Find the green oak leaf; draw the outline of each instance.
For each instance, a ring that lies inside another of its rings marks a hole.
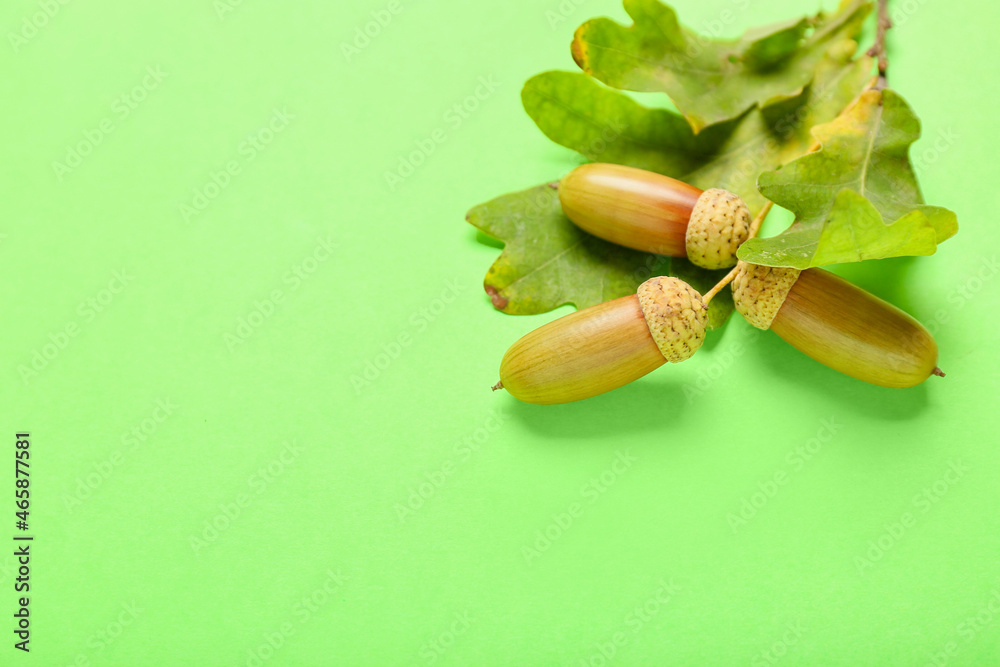
[[[811,23],[809,19],[803,18],[772,25],[748,29],[742,37],[742,42],[747,45],[743,55],[743,62],[750,69],[756,71],[764,70],[770,67],[779,65],[782,60],[792,54],[802,41]]]
[[[736,118],[752,107],[764,107],[798,96],[813,78],[815,70],[831,45],[857,35],[872,5],[864,0],[852,0],[830,17],[822,15],[751,30],[738,39],[712,39],[681,26],[673,8],[656,0],[624,0],[624,7],[634,23],[628,28],[606,18],[591,19],[577,29],[572,46],[573,58],[584,72],[615,88],[644,92],[666,92],[696,133],[713,124]]]
[[[803,154],[812,142],[810,126],[835,118],[868,80],[872,62],[865,57],[852,62],[853,42],[844,42],[819,64],[815,81],[798,97],[765,110],[752,109],[739,119],[712,127],[696,135],[680,115],[669,111],[648,108],[580,73],[547,72],[528,80],[521,96],[526,110],[548,137],[592,160],[637,166],[684,180],[702,188],[723,187],[744,197],[754,212],[765,202],[756,188],[757,175]],[[703,293],[717,282],[723,272],[702,271],[685,260],[659,257],[609,244],[578,229],[562,213],[556,190],[546,185],[503,196],[470,210],[467,220],[486,234],[506,242],[505,250],[486,275],[484,286],[498,309],[513,314],[543,313],[567,303],[585,307],[634,292],[637,285],[652,275],[676,275]],[[711,302],[710,327],[722,326],[732,309],[731,297],[725,289]]]
[[[908,156],[909,147],[920,135],[919,121],[902,97],[893,91],[866,90],[858,101],[832,122],[815,127],[812,131],[822,150],[801,157],[776,170],[762,173],[758,181],[760,192],[775,203],[794,212],[797,221],[786,231],[768,239],[751,239],[740,248],[738,256],[746,262],[803,269],[817,266],[891,257],[934,254],[937,245],[957,232],[957,218],[951,210],[925,205]]]
[[[757,175],[802,155],[812,144],[811,126],[833,120],[867,82],[873,62],[865,57],[850,61],[853,42],[818,63],[815,81],[797,97],[765,110],[754,108],[736,120],[717,124],[696,135],[681,116],[668,110],[646,108],[625,95],[600,84],[584,74],[552,71],[530,78],[522,92],[522,100],[527,113],[549,139],[582,154],[588,160],[624,164],[661,173],[705,189],[719,186],[742,196],[754,214],[766,201],[756,188]]]
[[[679,275],[700,292],[708,291],[726,271],[708,271],[694,266],[684,259],[664,257],[621,247],[604,241],[579,229],[562,212],[557,190],[551,183],[502,196],[473,208],[466,219],[484,233],[506,243],[503,252],[490,268],[484,280],[484,286],[495,307],[510,314],[535,314],[547,312],[567,303],[582,308],[634,293],[639,284],[651,277],[662,275]],[[732,299],[720,293],[710,304],[708,328],[721,326],[733,309]]]

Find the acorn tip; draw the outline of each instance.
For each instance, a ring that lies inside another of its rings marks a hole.
[[[936,367],[932,370],[932,374],[941,377],[945,377],[946,375],[940,368]]]
[[[492,387],[492,391],[496,391],[504,388],[503,385],[502,381],[499,381],[497,384]]]

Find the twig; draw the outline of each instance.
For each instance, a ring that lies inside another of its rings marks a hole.
[[[767,216],[773,206],[773,201],[768,200],[761,209],[759,213],[751,223],[749,233],[748,240],[756,237],[764,220]]]
[[[892,26],[892,22],[889,16],[888,9],[888,0],[878,0],[878,15],[876,37],[873,46],[868,50],[867,55],[878,58],[878,78],[876,84],[873,86],[875,90],[884,90],[888,85],[887,75],[888,63],[886,43],[886,33]]]
[[[739,268],[739,263],[710,290],[703,296],[703,300],[706,305],[711,301],[714,296],[735,279],[737,273]],[[768,200],[762,207],[750,226],[748,239],[756,237],[764,220],[767,216],[773,206],[773,202]]]
[[[885,32],[891,25],[891,21],[888,17],[887,8],[888,0],[879,0],[879,18],[878,31],[875,45],[869,50],[868,55],[879,57],[879,77],[873,77],[865,87],[841,112],[842,114],[853,107],[859,102],[866,91],[871,90],[881,90],[885,88],[887,82],[885,75],[887,64],[885,53]],[[706,306],[713,297],[734,280],[739,268],[739,264],[732,270],[704,295],[703,299]],[[756,237],[764,220],[773,206],[773,202],[768,200],[751,223],[748,239]],[[807,150],[805,154],[816,152],[821,149],[822,144],[817,140]]]
[[[703,303],[707,306],[715,295],[721,291],[725,287],[734,280],[739,269],[739,265],[737,265],[721,280],[708,292],[703,297]]]

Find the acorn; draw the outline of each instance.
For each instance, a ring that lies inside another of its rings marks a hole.
[[[802,270],[770,267],[740,262],[732,286],[736,308],[754,327],[772,330],[797,349],[827,366],[857,379],[883,387],[900,388],[916,386],[932,375],[945,375],[937,366],[938,350],[935,340],[925,327],[905,312],[834,274],[818,268]]]
[[[615,164],[591,163],[578,167],[565,176],[558,185],[560,201],[567,217],[585,231],[610,242],[638,250],[669,256],[685,257],[698,266],[709,269],[729,268],[736,264],[736,250],[749,236],[751,219],[746,204],[737,195],[722,189],[702,190],[678,180],[650,171]]]
[[[500,381],[493,389],[505,389],[523,402],[539,404],[559,404],[584,399],[612,390],[639,378],[668,362],[680,362],[692,356],[702,345],[706,332],[707,307],[700,294],[683,281],[670,277],[654,277],[639,286],[637,293],[577,311],[553,321],[525,335],[509,348],[500,364]]]

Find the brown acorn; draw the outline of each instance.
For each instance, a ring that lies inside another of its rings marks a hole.
[[[559,195],[563,210],[567,217],[583,230],[610,242],[635,249],[668,256],[686,257],[696,265],[710,269],[728,268],[736,265],[736,249],[748,238],[751,220],[746,205],[738,196],[722,189],[702,190],[672,178],[644,170],[615,164],[591,163],[576,168],[559,182]]]
[[[606,392],[638,379],[667,362],[679,362],[691,357],[704,342],[707,308],[699,293],[681,280],[669,277],[656,277],[639,286],[637,293],[577,311],[553,321],[523,336],[504,355],[500,368],[500,382],[493,389],[503,388],[522,401],[539,404],[555,404],[580,400]]]
[[[771,329],[787,342],[814,359],[849,376],[880,386],[896,388],[910,387],[921,383],[931,375],[944,375],[937,366],[938,349],[935,340],[923,325],[903,311],[832,273],[815,267],[805,270],[769,267],[740,262],[732,286],[736,309],[753,325],[762,329]]]

